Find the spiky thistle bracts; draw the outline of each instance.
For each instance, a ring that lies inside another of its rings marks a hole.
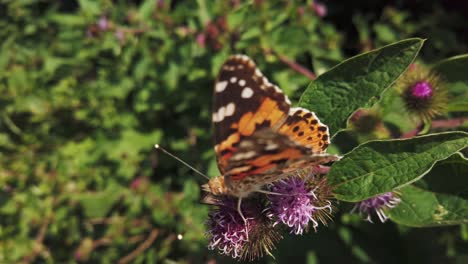
[[[413,65],[400,79],[398,82],[398,90],[403,101],[407,111],[418,116],[422,119],[427,120],[432,119],[434,116],[443,114],[447,107],[448,98],[446,86],[440,76],[434,71],[420,65]]]

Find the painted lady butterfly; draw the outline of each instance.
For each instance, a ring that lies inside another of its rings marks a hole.
[[[330,143],[328,127],[320,122],[314,113],[300,107],[291,107],[289,99],[277,86],[269,82],[251,59],[244,55],[235,55],[228,58],[221,68],[214,90],[214,103],[213,118],[215,142],[215,150],[219,169],[222,175],[211,179],[207,184],[203,185],[204,190],[214,195],[231,195],[239,198],[238,209],[242,217],[240,209],[241,199],[246,197],[253,192],[261,192],[263,186],[278,180],[299,169],[338,160],[337,156],[324,153]]]

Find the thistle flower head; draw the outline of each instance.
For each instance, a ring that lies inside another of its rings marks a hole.
[[[281,236],[276,228],[272,228],[272,222],[262,214],[261,209],[258,205],[263,203],[258,198],[250,200],[243,199],[241,211],[248,222],[244,222],[237,209],[237,198],[233,197],[220,197],[217,202],[217,208],[211,211],[208,218],[207,225],[208,229],[207,233],[210,240],[208,247],[211,251],[217,249],[220,253],[235,258],[252,260],[262,256],[273,248],[276,242],[280,240]]]
[[[275,225],[282,223],[291,228],[291,233],[297,234],[303,234],[304,230],[308,229],[310,223],[312,223],[312,227],[316,229],[318,225],[317,219],[323,222],[325,218],[321,217],[323,216],[320,212],[324,210],[332,211],[331,204],[328,200],[322,205],[318,205],[324,201],[319,201],[318,197],[316,193],[318,190],[317,186],[313,186],[309,181],[314,178],[304,178],[297,176],[292,176],[290,177],[279,181],[272,185],[271,192],[276,193],[276,194],[269,195],[270,205],[269,210],[268,208],[270,218],[276,219]]]
[[[209,215],[207,223],[210,240],[208,247],[211,250],[218,249],[221,254],[228,255],[233,258],[237,258],[241,256],[241,252],[243,247],[248,240],[248,234],[254,224],[255,219],[252,216],[252,211],[256,209],[251,207],[250,204],[244,203],[243,209],[243,213],[247,219],[247,223],[245,223],[239,214],[236,209],[236,198],[224,197],[220,199],[218,208],[212,211]]]
[[[399,90],[407,111],[417,115],[424,119],[429,119],[444,112],[448,101],[446,88],[444,83],[436,73],[419,65],[414,65],[402,77],[399,82]]]
[[[373,111],[360,109],[353,114],[350,119],[350,123],[353,129],[358,132],[361,133],[371,133],[383,126],[382,119],[377,112]]]
[[[388,192],[356,203],[352,211],[353,212],[357,210],[363,215],[367,215],[366,220],[373,223],[372,218],[372,214],[376,214],[381,222],[384,223],[387,219],[388,221],[388,217],[385,213],[385,209],[386,210],[393,208],[401,201],[399,197],[393,192]]]

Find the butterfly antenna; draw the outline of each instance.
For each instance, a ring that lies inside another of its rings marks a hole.
[[[181,159],[169,152],[163,148],[158,144],[155,144],[154,147],[159,150],[160,150],[166,154],[180,162],[198,174],[209,180],[211,179],[206,175],[201,172]]]

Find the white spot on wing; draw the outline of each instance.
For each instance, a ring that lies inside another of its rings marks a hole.
[[[220,81],[222,82],[218,82],[215,87],[215,91],[217,92],[221,92],[225,90],[227,86],[228,82],[226,81]]]
[[[220,122],[224,119],[225,115],[225,107],[223,106],[219,108],[216,114],[217,115],[217,119],[216,122]]]
[[[254,157],[256,154],[256,152],[252,150],[252,151],[237,153],[231,157],[233,158],[231,159],[238,161],[236,160],[248,159]]]
[[[252,145],[254,144],[250,141],[241,141],[240,147],[246,148],[254,146]]]
[[[242,90],[241,97],[245,99],[250,98],[253,96],[254,92],[250,87],[246,87]]]
[[[220,107],[217,111],[213,113],[212,118],[213,122],[219,122],[223,121],[225,117],[231,116],[234,114],[235,110],[235,104],[231,102],[228,105]]]
[[[277,149],[279,146],[277,144],[273,143],[268,143],[270,144],[266,145],[265,150],[268,150],[266,151]]]
[[[231,77],[230,80],[231,83],[233,83],[237,82],[237,78],[235,77]]]
[[[240,81],[238,82],[240,86],[245,86],[246,82],[245,80],[241,79],[242,80],[238,80]]]
[[[225,112],[225,116],[232,116],[234,114],[235,110],[235,104],[231,102],[231,103],[228,104],[225,109],[226,109]]]
[[[224,67],[223,65],[223,69],[229,71],[233,71],[235,68],[232,66],[225,65]]]
[[[260,70],[259,69],[255,69],[255,74],[256,76],[261,77],[263,76]]]

